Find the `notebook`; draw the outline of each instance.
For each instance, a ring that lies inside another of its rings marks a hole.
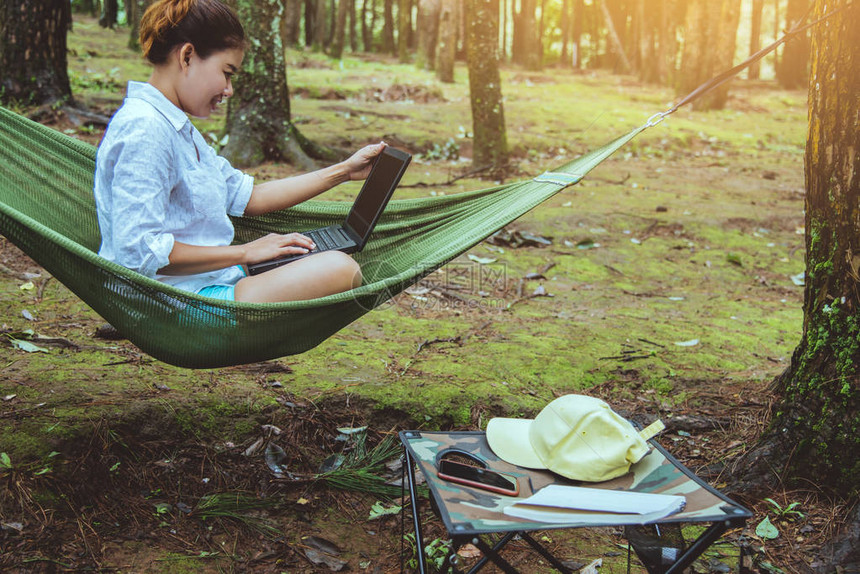
[[[248,270],[250,275],[256,275],[318,252],[332,250],[338,250],[348,253],[360,252],[366,244],[375,226],[411,160],[411,154],[387,146],[377,157],[372,168],[343,224],[330,226],[301,233],[311,238],[316,247],[313,251],[303,254],[292,254],[284,257],[249,265]]]

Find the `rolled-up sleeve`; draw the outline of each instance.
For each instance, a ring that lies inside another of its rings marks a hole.
[[[214,157],[220,172],[224,178],[227,188],[227,200],[226,211],[231,215],[236,216],[240,216],[244,215],[245,210],[252,194],[254,179],[249,175],[233,167],[228,160],[220,156]],[[210,149],[214,155],[215,151]]]
[[[122,124],[118,130],[105,139],[98,153],[95,192],[102,238],[102,254],[117,263],[152,278],[158,270],[166,266],[175,241],[173,234],[165,231],[170,195],[175,177],[170,141],[169,124],[155,120],[148,121],[144,118],[134,122]]]

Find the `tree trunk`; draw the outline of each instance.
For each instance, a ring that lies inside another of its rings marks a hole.
[[[508,152],[500,81],[498,46],[499,28],[499,0],[467,0],[467,55],[473,128],[473,164],[477,167],[491,166],[500,170],[507,162]]]
[[[313,41],[313,51],[324,51],[326,46],[327,28],[327,0],[315,0],[315,8],[313,22],[314,26]]]
[[[245,167],[257,165],[267,160],[284,160],[309,170],[315,166],[305,151],[311,147],[291,123],[289,95],[283,44],[279,26],[270,25],[284,17],[284,8],[281,2],[258,2],[254,0],[232,0],[231,4],[236,8],[249,40],[241,73],[234,78],[234,95],[228,101],[226,128],[228,142],[221,152],[235,167]]]
[[[655,76],[654,81],[663,86],[669,85],[669,79],[674,68],[674,58],[676,46],[675,42],[676,30],[674,23],[670,23],[669,13],[671,8],[663,1],[657,1],[657,13],[654,26],[655,41],[657,45],[654,53],[655,63]]]
[[[514,43],[512,49],[512,62],[523,66],[529,70],[540,70],[542,58],[536,15],[536,0],[520,0],[520,11],[514,14],[513,20],[514,26]]]
[[[860,73],[860,29],[856,4],[814,28],[812,34],[812,65],[809,83],[809,121],[805,160],[806,182],[806,278],[803,309],[803,334],[786,371],[773,382],[780,397],[768,429],[757,446],[741,460],[734,474],[741,477],[731,490],[761,492],[808,483],[855,503],[860,495],[860,457],[860,349],[860,153],[860,94],[856,83]],[[849,4],[850,0],[816,0],[814,18]],[[858,560],[856,545],[852,553],[855,567]],[[855,533],[860,516],[853,515]]]
[[[787,42],[783,47],[782,57],[776,69],[776,77],[780,86],[786,89],[796,89],[807,85],[809,59],[810,53],[810,43],[808,35],[804,33],[797,36]],[[789,0],[786,9],[786,30],[794,28],[803,18],[809,9],[810,0]]]
[[[457,37],[457,13],[456,6],[457,0],[441,0],[441,7],[439,18],[438,50],[436,56],[437,68],[436,66],[437,77],[441,82],[454,83],[454,77]]]
[[[693,0],[688,6],[684,46],[684,57],[679,85],[679,95],[685,95],[716,74],[730,67],[733,63],[740,12],[740,0]],[[693,109],[706,110],[722,109],[727,101],[730,81],[693,101]]]
[[[327,16],[329,20],[327,23],[326,28],[325,40],[323,44],[323,51],[327,52],[333,42],[334,35],[336,30],[336,21],[338,10],[337,8],[339,4],[338,0],[329,0],[329,5],[327,8]]]
[[[337,13],[332,44],[331,42],[330,56],[335,59],[339,59],[342,57],[345,44],[348,13],[350,6],[350,0],[339,0],[337,8]]]
[[[569,67],[571,59],[570,56],[570,50],[571,20],[570,15],[571,9],[571,0],[562,0],[560,17],[559,18],[559,25],[561,32],[561,42],[559,64],[562,67]]]
[[[373,7],[369,9],[369,5],[372,0],[362,0],[362,4],[360,12],[360,28],[363,50],[366,52],[372,52],[372,32],[373,28],[372,21],[368,24],[368,13],[374,13]]]
[[[94,17],[99,16],[100,12],[100,0],[80,0],[71,7],[73,7],[75,13],[80,13],[87,14]]]
[[[397,54],[396,47],[394,33],[395,28],[394,23],[393,10],[394,0],[384,0],[384,18],[382,34],[382,52],[393,55]]]
[[[411,31],[411,22],[412,0],[398,0],[398,37],[397,41],[398,51],[397,49],[398,60],[402,63],[408,63],[410,59],[409,51]]]
[[[116,28],[118,16],[118,0],[104,0],[102,14],[98,24],[102,27],[112,29]]]
[[[719,20],[716,32],[716,48],[712,54],[711,75],[716,74],[732,67],[733,66],[737,43],[737,34],[740,20],[741,0],[722,0]],[[731,80],[716,88],[692,104],[694,109],[711,110],[723,109],[727,103]]]
[[[419,0],[418,4],[419,8],[416,27],[418,39],[418,47],[415,64],[420,69],[435,70],[435,58],[437,47],[441,6],[441,0]]]
[[[139,39],[140,21],[145,11],[155,0],[126,0],[126,17],[128,21],[130,30],[129,43],[129,48],[135,51],[140,50]]]
[[[301,0],[284,0],[285,8],[285,17],[282,22],[282,35],[286,46],[298,46],[300,41],[302,9],[304,4]]]
[[[313,44],[316,26],[315,25],[316,7],[315,0],[304,0],[304,46],[312,46]]]
[[[348,10],[348,22],[347,26],[349,31],[350,49],[352,53],[356,53],[359,51],[358,44],[358,38],[356,16],[356,0],[348,0],[349,5]]]
[[[751,23],[751,30],[749,50],[750,56],[761,50],[761,40],[762,18],[764,4],[764,0],[753,0],[752,6]],[[757,81],[760,77],[760,61],[756,61],[749,66],[748,71],[748,79]]]
[[[573,0],[573,8],[572,18],[573,22],[572,39],[572,65],[574,69],[581,69],[583,60],[582,55],[582,45],[583,23],[585,15],[584,0]]]
[[[599,4],[602,12],[609,37],[613,48],[612,51],[617,57],[617,63],[621,63],[621,72],[628,73],[633,69],[625,53],[624,47],[615,24],[611,13],[607,5],[606,0],[595,0]]]
[[[71,24],[70,3],[66,0],[35,0],[26,2],[15,0],[0,0],[0,101],[7,104],[36,105],[60,102],[71,102],[72,97],[67,69],[67,33]]]

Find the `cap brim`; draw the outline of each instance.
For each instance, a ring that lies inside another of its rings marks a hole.
[[[486,432],[486,436],[490,447],[497,456],[504,461],[515,465],[533,469],[545,469],[546,467],[541,461],[532,447],[529,438],[529,429],[533,421],[529,419],[494,418],[489,421]]]

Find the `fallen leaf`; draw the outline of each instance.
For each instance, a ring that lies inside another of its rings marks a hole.
[[[483,258],[469,253],[468,257],[469,259],[478,263],[482,265],[492,264],[498,260],[494,258]]]
[[[301,538],[304,543],[311,547],[331,555],[339,555],[341,552],[340,548],[334,543],[324,538],[313,536],[305,536]]]
[[[39,346],[27,341],[16,339],[11,340],[12,345],[24,351],[29,353],[38,352],[51,353],[48,349]]]
[[[305,549],[304,552],[306,557],[313,563],[317,565],[324,564],[333,572],[341,571],[346,567],[347,561],[341,559],[313,549]]]
[[[269,442],[266,448],[265,457],[266,463],[270,470],[277,475],[287,474],[288,470],[286,466],[287,456],[284,450],[276,444]]]
[[[471,544],[466,544],[458,549],[457,554],[461,557],[469,559],[481,557],[483,555],[481,551],[475,546]]]
[[[368,520],[374,520],[386,516],[399,514],[402,509],[402,507],[398,505],[394,505],[390,507],[385,507],[383,503],[378,501],[372,505]]]
[[[757,526],[755,530],[756,535],[763,539],[775,539],[779,537],[779,531],[770,521],[769,517],[765,517]]]
[[[345,455],[337,453],[329,456],[322,463],[319,468],[319,473],[324,474],[335,470],[341,467],[345,460]]]

